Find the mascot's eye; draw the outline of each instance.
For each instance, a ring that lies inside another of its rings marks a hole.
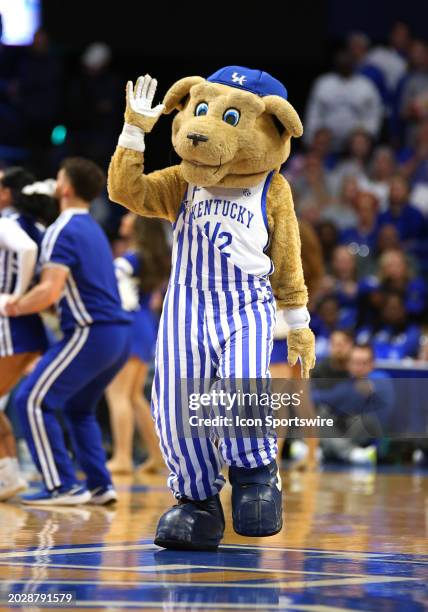
[[[206,102],[202,102],[198,104],[195,109],[195,116],[202,116],[207,115],[208,111],[208,105]]]
[[[236,126],[238,123],[240,119],[240,113],[237,109],[231,108],[226,110],[223,116],[224,121],[232,126]]]

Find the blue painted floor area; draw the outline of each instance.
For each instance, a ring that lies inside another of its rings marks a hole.
[[[10,557],[1,559],[1,565],[11,563],[25,574],[36,567],[39,575],[44,570],[71,570],[85,572],[85,578],[63,579],[48,578],[37,583],[32,579],[11,580],[7,586],[7,592],[24,593],[74,593],[75,605],[84,607],[90,602],[91,607],[161,607],[175,605],[179,609],[217,608],[278,610],[285,609],[309,609],[310,605],[325,606],[330,610],[342,609],[361,610],[424,610],[428,601],[426,574],[428,557],[396,554],[351,554],[347,552],[325,552],[305,550],[282,550],[277,548],[224,546],[216,553],[183,553],[159,550],[148,542],[140,545],[118,545],[114,547],[72,547],[63,552],[60,546],[40,554],[40,550],[30,551],[18,558]],[[113,562],[117,553],[120,559],[118,565]],[[107,573],[116,573],[114,580]],[[104,566],[103,577],[99,570]],[[3,586],[3,602],[6,593]]]
[[[75,601],[68,608],[192,610],[295,610],[343,612],[347,610],[386,611],[428,610],[428,558],[426,517],[421,523],[419,514],[426,511],[420,502],[427,499],[426,477],[418,476],[408,483],[408,492],[415,491],[414,499],[404,497],[409,476],[375,475],[375,485],[352,488],[355,479],[346,480],[349,475],[332,472],[319,474],[319,488],[313,497],[316,480],[302,476],[297,493],[295,480],[286,481],[286,530],[272,538],[250,540],[236,536],[229,530],[226,534],[225,543],[216,553],[178,552],[161,550],[153,545],[152,536],[159,513],[171,502],[168,492],[158,483],[144,486],[122,483],[123,498],[114,510],[90,507],[51,509],[25,508],[16,504],[0,504],[0,597],[4,609],[23,607],[22,596],[30,603],[29,595],[72,593]],[[21,594],[21,602],[7,603],[9,593]],[[410,547],[419,553],[402,552]],[[231,511],[225,501],[226,515]],[[411,532],[416,542],[408,540]],[[305,490],[312,496],[304,498]],[[304,502],[302,519],[300,506]],[[390,499],[396,499],[395,508]]]

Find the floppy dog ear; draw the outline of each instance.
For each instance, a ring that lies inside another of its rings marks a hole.
[[[300,119],[296,111],[288,101],[279,96],[271,95],[273,96],[267,96],[262,98],[265,104],[265,111],[275,117],[283,127],[289,136],[300,137],[303,133],[303,127]]]
[[[186,77],[174,83],[165,95],[163,102],[165,106],[164,114],[169,114],[174,110],[182,110],[184,105],[184,101],[193,85],[201,83],[205,81],[202,77],[196,76],[191,77]]]

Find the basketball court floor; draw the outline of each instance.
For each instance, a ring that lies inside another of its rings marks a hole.
[[[216,553],[181,552],[163,551],[152,544],[156,524],[161,512],[172,503],[163,477],[148,477],[139,482],[125,478],[116,480],[121,501],[113,508],[81,507],[49,509],[23,507],[18,504],[0,504],[0,595],[2,610],[18,607],[28,610],[43,610],[41,605],[28,603],[30,594],[72,594],[73,602],[52,609],[120,610],[135,609],[172,611],[227,610],[294,610],[315,612],[428,610],[428,473],[411,471],[325,470],[315,473],[284,473],[285,528],[279,535],[262,539],[243,538],[233,533],[230,526],[230,489],[225,487],[223,499],[229,526],[223,544]]]

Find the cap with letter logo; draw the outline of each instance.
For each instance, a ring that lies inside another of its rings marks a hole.
[[[283,84],[269,74],[263,71],[251,69],[239,66],[228,66],[222,68],[207,78],[207,81],[227,85],[248,91],[262,97],[264,96],[275,95],[287,99],[287,90]]]

